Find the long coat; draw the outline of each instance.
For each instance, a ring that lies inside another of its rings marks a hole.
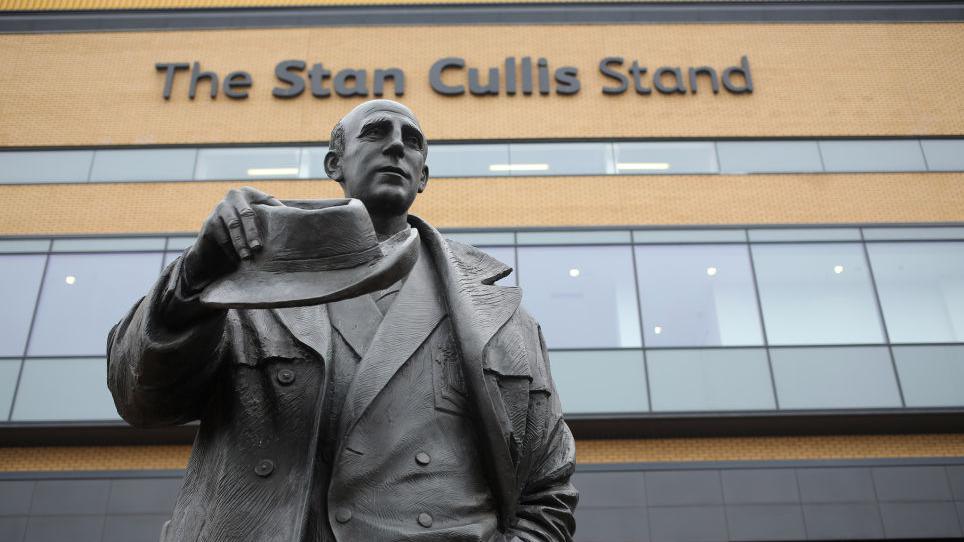
[[[156,285],[111,332],[108,341],[108,382],[120,415],[135,427],[154,427],[200,420],[200,427],[171,522],[166,525],[162,540],[182,542],[235,540],[301,542],[311,501],[311,492],[323,416],[321,391],[325,388],[327,360],[332,360],[332,321],[326,305],[270,310],[232,310],[212,314],[182,329],[169,325],[165,310],[176,296],[189,303],[179,291],[180,260],[168,267]],[[544,341],[537,324],[520,306],[521,290],[493,284],[511,271],[505,265],[474,248],[446,240],[428,224],[414,216],[409,218],[430,254],[451,333],[459,351],[462,375],[477,432],[483,472],[495,501],[499,527],[505,540],[570,541],[575,528],[572,514],[579,496],[569,480],[574,468],[574,443],[552,382]],[[412,343],[377,365],[360,365],[343,410],[351,432],[378,431],[378,424],[362,424],[369,407],[419,345]],[[442,315],[407,318],[408,332],[425,340]],[[327,508],[331,524],[336,526],[338,503],[330,502]],[[385,509],[379,511],[387,519],[409,511]],[[351,486],[341,491],[338,498],[351,499]],[[331,475],[336,480],[344,467],[336,464]],[[367,442],[378,442],[379,435],[364,434]],[[350,431],[340,442],[351,441]]]

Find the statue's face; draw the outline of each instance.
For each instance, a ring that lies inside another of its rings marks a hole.
[[[358,107],[342,121],[345,131],[345,152],[339,157],[330,153],[326,160],[326,167],[332,177],[340,180],[347,196],[361,200],[372,215],[399,215],[407,212],[418,194],[425,189],[428,179],[428,169],[425,164],[426,154],[426,141],[417,122],[408,110],[392,102],[372,102],[377,105]]]

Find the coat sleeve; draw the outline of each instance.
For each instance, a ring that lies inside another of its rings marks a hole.
[[[142,298],[108,334],[108,385],[119,413],[129,424],[140,427],[150,427],[179,424],[198,419],[225,350],[228,311],[203,309],[195,296],[185,294],[180,274],[181,262],[180,258],[166,268],[146,297]]]

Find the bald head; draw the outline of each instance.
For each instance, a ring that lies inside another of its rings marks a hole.
[[[382,112],[398,114],[406,117],[420,128],[419,122],[412,111],[406,106],[396,101],[384,99],[376,99],[367,101],[355,107],[338,122],[331,131],[329,149],[339,155],[344,154],[345,136],[345,126],[349,125],[353,120],[364,118],[370,115]]]

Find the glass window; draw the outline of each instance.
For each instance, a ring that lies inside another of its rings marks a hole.
[[[762,345],[763,341],[747,246],[742,245],[653,245],[636,247],[636,266],[643,317],[645,345],[650,346],[719,346]]]
[[[939,227],[930,226],[926,227],[905,227],[863,228],[864,240],[964,240],[964,227]]]
[[[21,360],[0,360],[0,421],[5,421],[8,419],[17,382],[21,364]]]
[[[610,412],[644,412],[648,410],[645,369],[641,351],[635,350],[605,351],[555,351],[550,353],[552,375],[562,402],[563,410],[566,414]]]
[[[61,150],[57,151],[14,151],[0,152],[0,183],[87,182],[94,151],[80,150],[74,151]]]
[[[892,342],[964,342],[964,242],[904,242],[900,243],[868,243],[867,247],[877,286],[889,337]]]
[[[324,167],[324,159],[329,149],[327,146],[314,146],[310,147],[303,147],[301,151],[300,168],[299,178],[316,179],[327,179],[328,177]]]
[[[28,351],[29,355],[44,356],[73,355],[104,355],[108,331],[132,307],[133,303],[146,294],[158,277],[162,256],[161,252],[144,254],[55,254],[50,257]]]
[[[926,159],[929,170],[934,171],[964,171],[964,139],[929,140],[925,138],[921,143]]]
[[[496,284],[507,286],[517,286],[517,279],[515,251],[515,247],[478,247],[483,251],[505,264],[513,268],[513,272],[509,275],[499,280]]]
[[[193,245],[197,237],[173,237],[169,238],[166,250],[185,250]]]
[[[94,182],[105,181],[177,181],[193,179],[197,149],[191,148],[168,149],[99,150],[95,152],[90,180]]]
[[[59,239],[53,240],[51,251],[56,252],[116,252],[139,251],[155,251],[164,249],[166,240],[164,238],[135,237],[131,238],[93,238]]]
[[[629,246],[617,247],[574,246],[570,247],[518,247],[519,283],[525,293],[523,302],[541,323],[549,348],[604,348],[641,346],[638,312],[633,272],[632,254]]]
[[[629,244],[631,240],[630,231],[620,230],[610,231],[600,230],[598,231],[554,231],[532,232],[517,232],[517,242],[521,245],[556,245],[579,244],[618,244],[622,243]]]
[[[510,174],[509,144],[429,145],[427,158],[429,169],[430,178],[486,176],[506,176]]]
[[[279,179],[300,177],[301,149],[297,147],[265,147],[263,148],[203,148],[199,150],[195,178],[199,180]]]
[[[773,229],[748,229],[748,235],[750,242],[780,242],[803,241],[861,241],[861,236],[859,228],[775,228]]]
[[[29,359],[25,361],[11,421],[93,420],[114,420],[119,418],[106,382],[106,361],[102,359]]]
[[[721,172],[731,174],[799,172],[819,172],[823,170],[817,143],[813,141],[746,141],[730,142],[722,141],[717,143]]]
[[[703,243],[726,242],[746,242],[747,238],[744,229],[727,229],[723,230],[637,230],[633,232],[633,240],[637,243]]]
[[[917,140],[870,140],[868,141],[820,141],[819,145],[823,158],[826,171],[831,172],[913,171],[927,171],[920,146]]]
[[[645,143],[614,143],[615,172],[619,174],[654,174],[715,173],[719,171],[714,143],[710,142],[647,142]]]
[[[856,243],[829,243],[825,244],[793,244],[751,245],[767,336],[771,345],[870,343],[884,342],[881,326],[862,246]]]
[[[773,348],[770,352],[780,409],[863,408],[901,407],[901,403],[892,365],[887,347],[826,347],[822,348]]]
[[[15,253],[38,252],[48,252],[51,242],[49,239],[7,239],[5,240],[0,240],[0,253]]]
[[[42,280],[46,255],[2,255],[0,259],[0,299],[4,300],[0,306],[0,356],[22,356],[27,338],[37,299],[38,289]]]
[[[461,243],[475,246],[492,245],[515,245],[515,232],[443,232],[443,236],[448,239]]]
[[[684,411],[755,410],[775,408],[768,362],[765,349],[658,350],[647,350],[646,356],[649,372],[653,411]]]
[[[893,352],[905,400],[907,407],[941,407],[964,406],[964,346],[894,346]]]
[[[511,174],[524,176],[529,175],[602,175],[613,172],[612,144],[607,143],[549,143],[545,144],[510,144],[510,156],[511,164],[508,168]]]
[[[183,252],[166,252],[164,255],[164,260],[162,264],[162,270],[168,266],[172,262],[183,254]]]

